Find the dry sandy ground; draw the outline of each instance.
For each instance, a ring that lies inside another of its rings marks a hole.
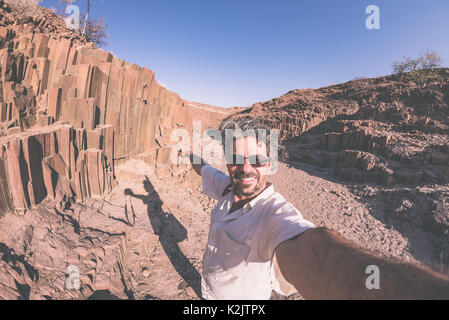
[[[354,241],[362,247],[386,256],[394,256],[404,261],[418,263],[420,262],[411,254],[408,240],[401,233],[374,217],[368,205],[346,185],[343,185],[333,181],[332,177],[327,177],[327,172],[315,168],[306,164],[298,164],[306,171],[281,163],[278,172],[270,179],[274,184],[277,191],[302,212],[303,216],[313,222],[318,226],[325,226],[338,232],[346,238]],[[426,250],[425,246],[430,244],[423,241],[421,249]]]

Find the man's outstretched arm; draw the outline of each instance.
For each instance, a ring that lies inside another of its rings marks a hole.
[[[300,294],[307,299],[449,299],[449,278],[444,275],[409,264],[383,258],[360,248],[352,242],[343,238],[337,232],[321,227],[307,230],[300,235],[282,243],[276,248],[275,252],[279,267],[286,280],[293,284]],[[368,289],[366,285],[367,278],[371,276],[371,272],[366,273],[367,267],[371,265],[377,266],[379,270],[379,289]]]
[[[184,154],[184,157],[188,157],[190,160],[191,165],[192,163],[192,167],[197,174],[201,176],[201,170],[203,166],[208,164],[205,160],[200,157],[202,156],[195,155],[192,150],[190,150]]]

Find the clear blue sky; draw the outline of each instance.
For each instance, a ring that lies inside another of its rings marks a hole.
[[[390,74],[392,62],[406,56],[414,57],[428,49],[435,50],[445,59],[445,66],[449,66],[449,0],[297,0],[293,1],[233,0],[151,0],[145,1],[93,0],[92,14],[103,16],[108,26],[107,49],[120,58],[155,71],[157,80],[186,99],[226,107],[240,105],[244,106],[279,96],[293,89],[320,87],[352,80],[356,77],[373,77]],[[368,30],[365,26],[365,8],[372,3],[380,8],[380,30]],[[55,6],[57,0],[44,0],[42,5],[48,7]],[[84,9],[86,0],[73,2]]]

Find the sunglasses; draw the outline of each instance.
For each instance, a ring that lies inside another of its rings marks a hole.
[[[250,164],[254,167],[263,167],[267,165],[270,161],[271,160],[267,157],[262,155],[255,155],[247,157],[245,157],[242,155],[237,154],[233,154],[231,163],[228,163],[228,165],[235,166],[242,166],[244,163],[244,159],[248,159]]]

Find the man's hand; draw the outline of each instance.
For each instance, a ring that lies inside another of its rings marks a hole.
[[[337,233],[326,228],[321,227],[308,230],[296,237],[281,243],[275,250],[276,257],[279,267],[285,279],[295,286],[299,293],[307,299],[449,299],[449,278],[445,275],[418,267],[414,265],[380,257],[360,248],[350,241],[343,238]],[[366,272],[368,266],[376,266],[379,271],[379,288],[368,288],[367,281],[371,274]]]
[[[201,176],[201,170],[204,165],[207,165],[207,162],[199,156],[195,155],[192,150],[188,151],[183,154],[183,157],[187,157],[189,158],[193,168],[197,174]]]

